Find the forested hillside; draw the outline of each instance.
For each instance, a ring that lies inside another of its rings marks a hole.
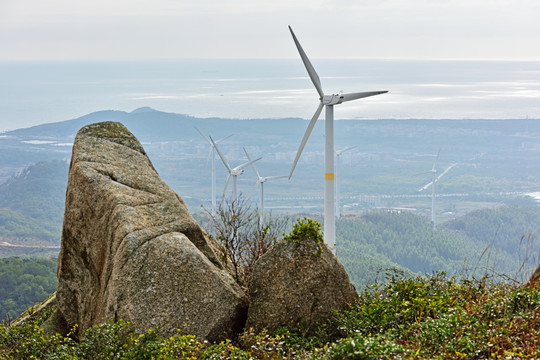
[[[29,241],[34,244],[40,242],[59,245],[67,181],[68,164],[64,161],[47,161],[28,166],[2,184],[0,186],[0,238],[13,242],[24,243]]]
[[[540,249],[540,239],[537,239],[540,234],[540,208],[537,206],[512,206],[504,206],[493,209],[486,209],[474,211],[464,216],[444,224],[446,228],[453,230],[470,238],[478,242],[490,244],[494,247],[505,251],[511,254],[515,254],[519,249],[520,260],[527,261],[533,265],[539,261]]]
[[[56,261],[49,259],[27,259],[12,258],[8,259],[0,259],[0,321],[16,317],[29,307],[45,299],[56,290],[57,281],[56,270]]]
[[[445,271],[452,275],[479,276],[486,274],[501,275],[521,281],[526,280],[537,263],[540,247],[532,241],[539,231],[540,208],[524,206],[506,206],[499,208],[474,212],[437,229],[433,229],[428,219],[406,211],[393,211],[379,210],[360,217],[346,217],[337,222],[338,256],[348,271],[353,282],[359,288],[384,277],[385,270],[394,269],[407,273],[428,274],[438,271]]]

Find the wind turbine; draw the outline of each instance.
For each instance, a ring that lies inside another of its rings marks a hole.
[[[388,91],[380,91],[324,95],[319,77],[295,35],[291,27],[289,26],[290,32],[311,80],[315,87],[319,95],[320,103],[307,128],[297,153],[290,172],[289,179],[292,175],[296,165],[315,124],[319,117],[323,107],[326,107],[325,118],[325,167],[324,219],[324,240],[335,253],[335,205],[334,182],[335,178],[334,169],[334,106],[345,102],[386,93]]]
[[[348,147],[344,149],[335,151],[337,162],[335,172],[335,177],[336,181],[335,185],[336,199],[336,203],[335,214],[338,219],[340,218],[340,214],[339,193],[339,177],[338,172],[340,164],[341,156],[344,152],[351,150],[357,147],[358,146],[351,146],[353,147]]]
[[[251,166],[257,177],[257,181],[254,190],[260,184],[260,197],[259,220],[259,227],[262,229],[264,226],[264,183],[268,181],[280,179],[284,178],[288,178],[288,176],[274,176],[262,177],[257,170],[248,153],[244,147],[244,151],[248,159],[251,163]]]
[[[448,171],[457,165],[457,163],[453,163],[447,168],[437,177],[437,169],[436,167],[440,152],[440,149],[431,169],[428,173],[432,173],[432,181],[420,188],[419,193],[425,190],[431,186],[432,190],[431,197],[432,203],[431,210],[431,218],[433,229],[437,228],[436,227],[435,206],[435,183],[439,181]]]
[[[211,213],[212,217],[216,217],[216,179],[215,172],[216,174],[215,165],[215,148],[213,143],[196,127],[195,128],[204,139],[209,143],[210,147],[209,153],[207,159],[208,164],[208,158],[211,156],[212,175],[211,184],[212,208]],[[227,136],[216,141],[216,144],[221,142],[226,139],[232,136],[232,134]]]
[[[222,153],[214,140],[209,136],[210,139],[217,152],[228,171],[228,175],[224,189],[223,195],[223,199],[224,198],[229,182],[232,176],[232,201],[235,202],[237,201],[237,176],[243,174],[244,168],[261,159],[261,157],[254,160],[251,160],[236,167],[232,169],[226,158]]]

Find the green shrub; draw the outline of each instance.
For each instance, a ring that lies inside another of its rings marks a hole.
[[[353,360],[360,359],[371,359],[375,360],[382,359],[405,359],[412,355],[412,351],[400,345],[395,343],[384,337],[363,337],[358,335],[358,336],[345,338],[333,344],[322,354],[322,358],[330,360],[345,360],[349,359]]]
[[[259,359],[303,359],[307,360],[342,359],[540,359],[540,289],[492,282],[487,278],[458,281],[440,272],[430,277],[399,278],[394,276],[384,284],[373,285],[363,292],[358,303],[348,310],[336,314],[328,321],[318,325],[313,336],[306,337],[283,328],[274,333],[247,331],[240,335],[237,344],[228,340],[215,344],[207,344],[190,335],[161,336],[156,329],[138,333],[126,322],[107,322],[86,330],[79,341],[58,335],[47,337],[39,327],[40,318],[21,325],[0,325],[0,359],[207,359],[211,360],[224,359],[252,360]]]
[[[212,345],[205,351],[201,357],[201,359],[208,360],[254,360],[258,359],[258,358],[245,351],[240,349],[232,344],[230,340],[226,340],[217,344]]]
[[[318,249],[316,255],[317,256],[322,256],[322,245],[324,242],[322,228],[320,223],[312,219],[305,217],[302,219],[297,219],[297,222],[293,226],[292,231],[288,234],[283,234],[283,240],[286,241],[292,242],[297,244],[301,244],[302,242],[311,240],[316,244]]]

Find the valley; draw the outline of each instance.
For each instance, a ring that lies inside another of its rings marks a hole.
[[[540,165],[536,160],[540,154],[540,123],[536,120],[342,120],[336,121],[336,149],[355,147],[340,156],[336,171],[339,188],[340,211],[344,221],[361,218],[375,211],[403,212],[412,214],[429,226],[432,214],[432,189],[418,190],[431,181],[435,161],[438,175],[449,169],[436,184],[434,195],[435,218],[437,227],[481,209],[497,210],[503,206],[521,206],[537,208],[536,201],[529,195],[540,189]],[[199,118],[142,108],[129,113],[120,111],[100,111],[76,119],[6,132],[0,135],[0,239],[10,244],[27,247],[0,246],[0,257],[43,254],[54,255],[55,247],[59,246],[71,146],[77,130],[86,124],[102,121],[121,121],[139,138],[160,176],[184,199],[194,214],[206,215],[211,209],[211,162],[208,145],[195,128],[216,139],[232,135],[219,145],[233,167],[246,161],[243,146],[252,157],[263,157],[255,164],[262,176],[287,175],[308,121],[296,118],[239,120],[214,118]],[[323,201],[323,133],[321,120],[315,127],[292,178],[272,182],[265,186],[265,213],[293,218],[306,215],[321,220]],[[238,180],[238,192],[256,207],[259,202],[255,174],[248,166]],[[215,161],[218,204],[222,196],[227,172],[217,155]],[[481,252],[490,244],[485,238],[477,251]],[[524,227],[523,234],[537,230]],[[489,226],[506,226],[503,222]],[[460,271],[454,266],[452,272]]]

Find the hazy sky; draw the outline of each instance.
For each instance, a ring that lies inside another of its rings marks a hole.
[[[39,60],[99,60],[207,58],[296,58],[297,54],[291,43],[287,25],[291,24],[311,58],[319,58],[510,59],[540,60],[540,0],[236,0],[0,0],[0,61]]]

